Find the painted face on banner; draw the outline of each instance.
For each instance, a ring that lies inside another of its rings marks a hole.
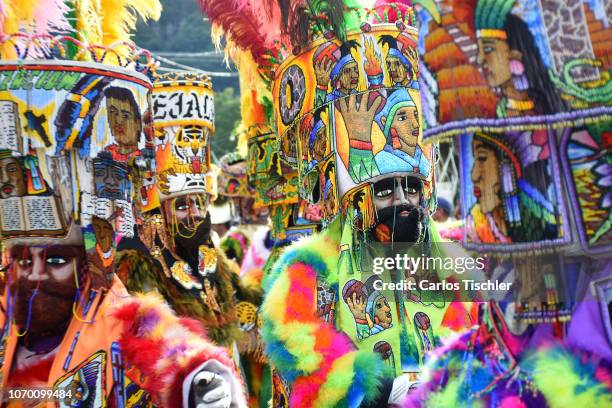
[[[122,88],[117,88],[113,87],[106,90],[106,105],[109,125],[112,134],[119,148],[120,153],[127,154],[134,152],[138,147],[138,143],[142,129],[142,122],[140,108],[132,93]]]
[[[25,181],[22,167],[18,159],[14,157],[7,157],[0,160],[0,198],[6,198],[15,196],[20,197],[25,194]]]
[[[25,62],[18,66],[5,64],[1,75],[6,87],[0,90],[0,120],[2,124],[0,135],[0,229],[4,242],[9,248],[18,245],[64,245],[83,246],[93,275],[103,280],[112,271],[115,243],[124,236],[133,236],[135,219],[132,207],[132,187],[137,166],[144,169],[152,164],[153,145],[147,145],[143,131],[145,115],[141,114],[149,109],[148,101],[151,85],[145,76],[131,71],[94,64],[85,65],[31,64]],[[31,81],[17,81],[25,74]]]
[[[461,162],[467,168],[462,174],[461,186],[466,220],[466,245],[483,246],[490,248],[512,248],[544,242],[553,243],[567,242],[568,238],[562,227],[566,210],[560,195],[561,187],[557,164],[554,131],[539,131],[518,133],[514,132],[492,134],[481,132],[464,135],[459,145]]]

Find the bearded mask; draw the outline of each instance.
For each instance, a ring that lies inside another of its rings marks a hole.
[[[199,254],[203,245],[207,244],[210,238],[210,219],[207,213],[209,204],[217,196],[216,172],[210,166],[210,139],[214,131],[214,110],[212,85],[209,76],[192,74],[172,73],[157,76],[154,81],[152,98],[155,133],[155,148],[156,168],[154,173],[143,174],[139,188],[140,206],[146,220],[139,229],[140,237],[153,256],[160,262],[167,276],[172,276],[187,289],[201,289],[201,284],[193,279],[196,269],[211,269],[199,267]]]

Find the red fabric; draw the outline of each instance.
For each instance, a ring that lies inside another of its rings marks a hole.
[[[146,379],[146,384],[138,384],[145,390],[153,395],[159,396],[162,406],[167,407],[182,406],[182,388],[185,377],[198,366],[209,360],[214,359],[234,372],[235,378],[240,378],[236,372],[233,363],[225,349],[211,345],[205,335],[200,323],[192,319],[176,317],[165,304],[155,307],[136,299],[117,310],[115,316],[123,321],[127,327],[119,342],[126,362],[137,367]],[[184,355],[185,351],[190,356],[187,360],[174,358],[177,354]],[[167,333],[172,339],[172,344],[163,336]],[[171,333],[180,333],[184,335],[178,338]],[[160,332],[161,324],[164,330]]]
[[[30,388],[38,386],[46,387],[53,362],[55,357],[55,353],[51,353],[42,359],[22,369],[13,369],[9,379],[8,386],[16,388]]]
[[[371,143],[357,140],[352,140],[352,138],[349,142],[350,147],[355,148],[361,150],[370,150],[372,149],[372,145]]]
[[[208,338],[205,328],[200,321],[194,319],[188,318],[180,318],[179,320],[180,324],[184,326],[196,335],[200,337]]]

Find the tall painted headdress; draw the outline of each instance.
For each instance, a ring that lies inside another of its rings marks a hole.
[[[243,124],[246,128],[247,158],[247,182],[254,193],[255,207],[268,207],[270,216],[270,237],[276,247],[314,232],[320,218],[317,209],[309,207],[298,195],[298,176],[296,170],[282,159],[276,134],[273,127],[271,92],[272,81],[267,79],[269,74],[264,67],[256,67],[248,66],[249,62],[242,61],[241,73],[243,78],[247,77],[246,71],[250,69],[260,71],[260,75],[249,84],[246,80],[242,80],[243,95],[242,102],[242,112]]]
[[[300,196],[324,207],[323,218],[328,222],[351,206],[349,202],[360,202],[364,220],[358,222],[361,229],[369,229],[376,222],[369,187],[377,180],[395,175],[416,176],[424,185],[423,206],[432,209],[435,204],[432,170],[433,148],[421,144],[421,125],[419,87],[417,82],[418,66],[417,39],[412,10],[405,2],[381,2],[368,11],[365,7],[374,2],[334,1],[316,1],[296,2],[283,6],[273,3],[263,9],[257,1],[241,2],[241,16],[236,16],[225,3],[211,0],[201,2],[204,10],[218,30],[224,34],[228,45],[224,48],[235,62],[251,58],[260,69],[257,73],[273,83],[272,95],[274,126],[277,133],[281,160],[298,172]],[[364,199],[350,200],[356,194]],[[368,103],[360,103],[365,96]]]
[[[210,167],[210,143],[214,130],[214,105],[212,83],[207,75],[174,72],[155,76],[152,96],[156,149],[156,168],[155,189],[148,185],[144,187],[148,195],[142,197],[146,201],[142,203],[144,211],[154,209],[166,200],[187,194],[200,194],[214,198],[216,194],[216,180]]]
[[[172,278],[189,290],[202,290],[202,282],[195,278],[198,276],[178,254],[177,239],[179,235],[187,238],[194,235],[201,224],[206,222],[206,214],[209,204],[217,196],[217,176],[210,163],[210,143],[214,130],[214,105],[212,84],[208,75],[173,72],[154,76],[152,99],[156,167],[153,172],[141,176],[138,188],[140,204],[144,219],[140,229],[140,238],[151,253],[160,263],[166,276]],[[201,261],[198,267],[203,276],[215,270],[216,258],[212,246],[203,241],[200,249]],[[177,218],[177,209],[188,208],[185,220]],[[182,224],[188,225],[187,230],[183,229]]]
[[[95,286],[110,283],[116,245],[121,238],[133,236],[138,214],[133,213],[134,183],[138,173],[152,168],[154,162],[150,104],[151,81],[147,75],[150,64],[141,64],[138,51],[134,53],[120,65],[109,65],[96,55],[100,48],[83,46],[76,40],[43,36],[34,42],[46,50],[48,59],[27,60],[28,47],[20,48],[11,36],[7,40],[17,52],[17,60],[1,61],[2,84],[0,91],[2,126],[0,145],[0,166],[4,175],[0,206],[0,229],[5,246],[85,245],[90,281]],[[64,59],[68,46],[76,47],[79,54],[97,60],[93,62],[72,61]]]
[[[351,216],[358,213],[359,220],[353,224],[364,231],[374,226],[376,218],[373,202],[373,184],[384,178],[399,176],[416,177],[423,185],[423,208],[433,209],[435,202],[433,170],[434,148],[422,144],[421,101],[418,84],[417,32],[413,25],[413,16],[410,7],[386,6],[388,13],[375,9],[355,18],[364,24],[346,32],[342,40],[323,30],[309,45],[301,48],[299,53],[287,58],[276,72],[274,87],[275,117],[283,160],[297,169],[300,182],[300,193],[313,203],[324,203],[323,216],[327,223],[340,214]],[[390,11],[395,13],[395,20],[388,23]]]

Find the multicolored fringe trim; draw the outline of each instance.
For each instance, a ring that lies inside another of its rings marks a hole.
[[[136,296],[118,309],[114,315],[124,323],[126,329],[120,341],[120,345],[126,360],[140,369],[143,376],[147,378],[146,391],[159,397],[160,405],[166,407],[182,406],[182,384],[185,377],[204,362],[214,359],[235,371],[233,363],[224,348],[217,347],[208,341],[200,324],[194,320],[177,317],[159,295],[148,294]],[[245,394],[242,390],[238,406],[246,406]]]

